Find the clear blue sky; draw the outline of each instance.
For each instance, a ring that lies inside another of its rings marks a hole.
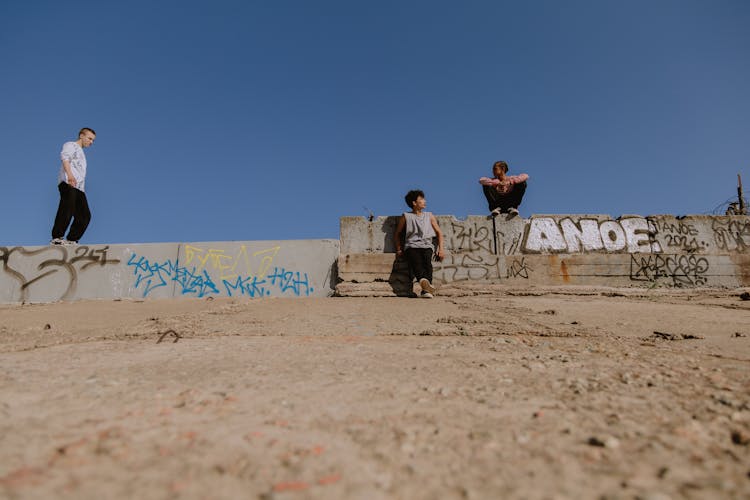
[[[462,217],[488,211],[476,179],[489,173],[494,160],[507,160],[513,172],[531,175],[521,215],[552,213],[657,214],[707,214],[736,194],[737,173],[741,173],[750,193],[750,0],[427,1],[277,0],[249,1],[136,1],[70,2],[29,0],[0,2],[0,141],[3,153],[1,245],[47,244],[58,200],[56,181],[61,145],[85,125],[97,131],[97,143],[86,151],[89,165],[86,188],[94,219],[81,243],[337,238],[340,215],[395,215],[406,209],[402,197],[411,187],[425,189],[430,211]]]

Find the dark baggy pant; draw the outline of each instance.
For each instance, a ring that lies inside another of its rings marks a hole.
[[[497,191],[494,186],[482,186],[484,194],[488,202],[489,210],[492,211],[499,207],[504,212],[511,208],[516,208],[520,205],[528,183],[524,182],[514,185],[510,193],[502,194]]]
[[[73,218],[73,222],[68,233],[67,240],[72,241],[79,241],[89,224],[91,217],[90,211],[85,193],[75,188],[64,182],[62,182],[57,186],[60,193],[60,200],[52,231],[52,238],[63,238],[66,230]]]
[[[433,271],[432,262],[431,262],[433,250],[429,248],[407,248],[404,253],[411,273],[418,281],[423,278],[425,278],[432,283]]]

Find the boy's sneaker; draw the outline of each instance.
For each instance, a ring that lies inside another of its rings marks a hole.
[[[61,238],[54,238],[50,241],[50,245],[64,245],[66,241],[67,240],[65,240]]]
[[[423,292],[434,293],[436,292],[436,290],[430,282],[430,281],[425,278],[423,278],[419,280],[420,287],[421,287]]]
[[[512,207],[508,209],[508,214],[507,218],[510,219],[519,215],[519,212],[517,208]]]
[[[62,245],[67,246],[74,246],[78,245],[78,242],[76,241],[67,240],[63,240]]]
[[[502,211],[503,210],[499,207],[494,209],[493,209],[490,214],[490,217],[495,217],[499,215]]]
[[[421,298],[430,299],[434,298],[433,294],[427,291],[423,290],[420,296]]]

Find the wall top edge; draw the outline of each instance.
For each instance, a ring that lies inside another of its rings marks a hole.
[[[339,245],[339,239],[327,238],[329,239],[310,239],[288,240],[234,240],[212,241],[194,241],[172,242],[151,242],[129,243],[83,243],[73,246],[63,246],[59,247],[73,251],[77,248],[84,247],[97,247],[104,246],[117,247],[170,246],[187,245],[196,246],[200,245],[204,246],[211,245],[215,246],[233,244],[247,244],[247,243],[268,245],[275,244],[324,244]],[[12,247],[34,248],[57,247],[52,245],[0,245],[0,247]]]
[[[548,214],[532,214],[528,216],[521,216],[520,219],[530,219],[543,217],[564,218],[568,217],[585,218],[606,218],[615,220],[622,218],[631,218],[635,217],[648,218],[667,217],[679,219],[724,219],[729,218],[731,219],[750,220],[750,215],[715,215],[693,214],[684,215],[682,214],[651,214],[647,215],[635,214],[621,214],[615,217],[609,214]],[[469,215],[460,217],[450,214],[440,215],[442,214],[433,213],[436,217],[445,218],[451,218],[457,221],[463,221],[472,218],[479,218],[486,219],[488,215]],[[364,216],[340,216],[341,222],[348,221],[362,221],[367,222],[368,218]],[[401,213],[400,214],[377,216],[372,221],[380,221],[396,217],[400,217]]]

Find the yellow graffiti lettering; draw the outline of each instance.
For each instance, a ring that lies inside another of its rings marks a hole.
[[[264,255],[261,260],[260,267],[259,265],[257,276],[262,279],[266,274],[274,258],[280,249],[280,245],[266,250],[256,252],[252,255],[255,257],[264,254],[271,254],[269,255]]]
[[[281,246],[253,252],[252,257],[261,257],[257,272],[253,274],[253,267],[245,245],[241,245],[235,256],[227,254],[221,249],[210,249],[206,250],[186,244],[185,249],[186,265],[195,263],[197,272],[201,271],[210,263],[210,267],[220,273],[219,279],[231,280],[237,278],[243,270],[250,278],[255,274],[261,279],[265,276]]]

